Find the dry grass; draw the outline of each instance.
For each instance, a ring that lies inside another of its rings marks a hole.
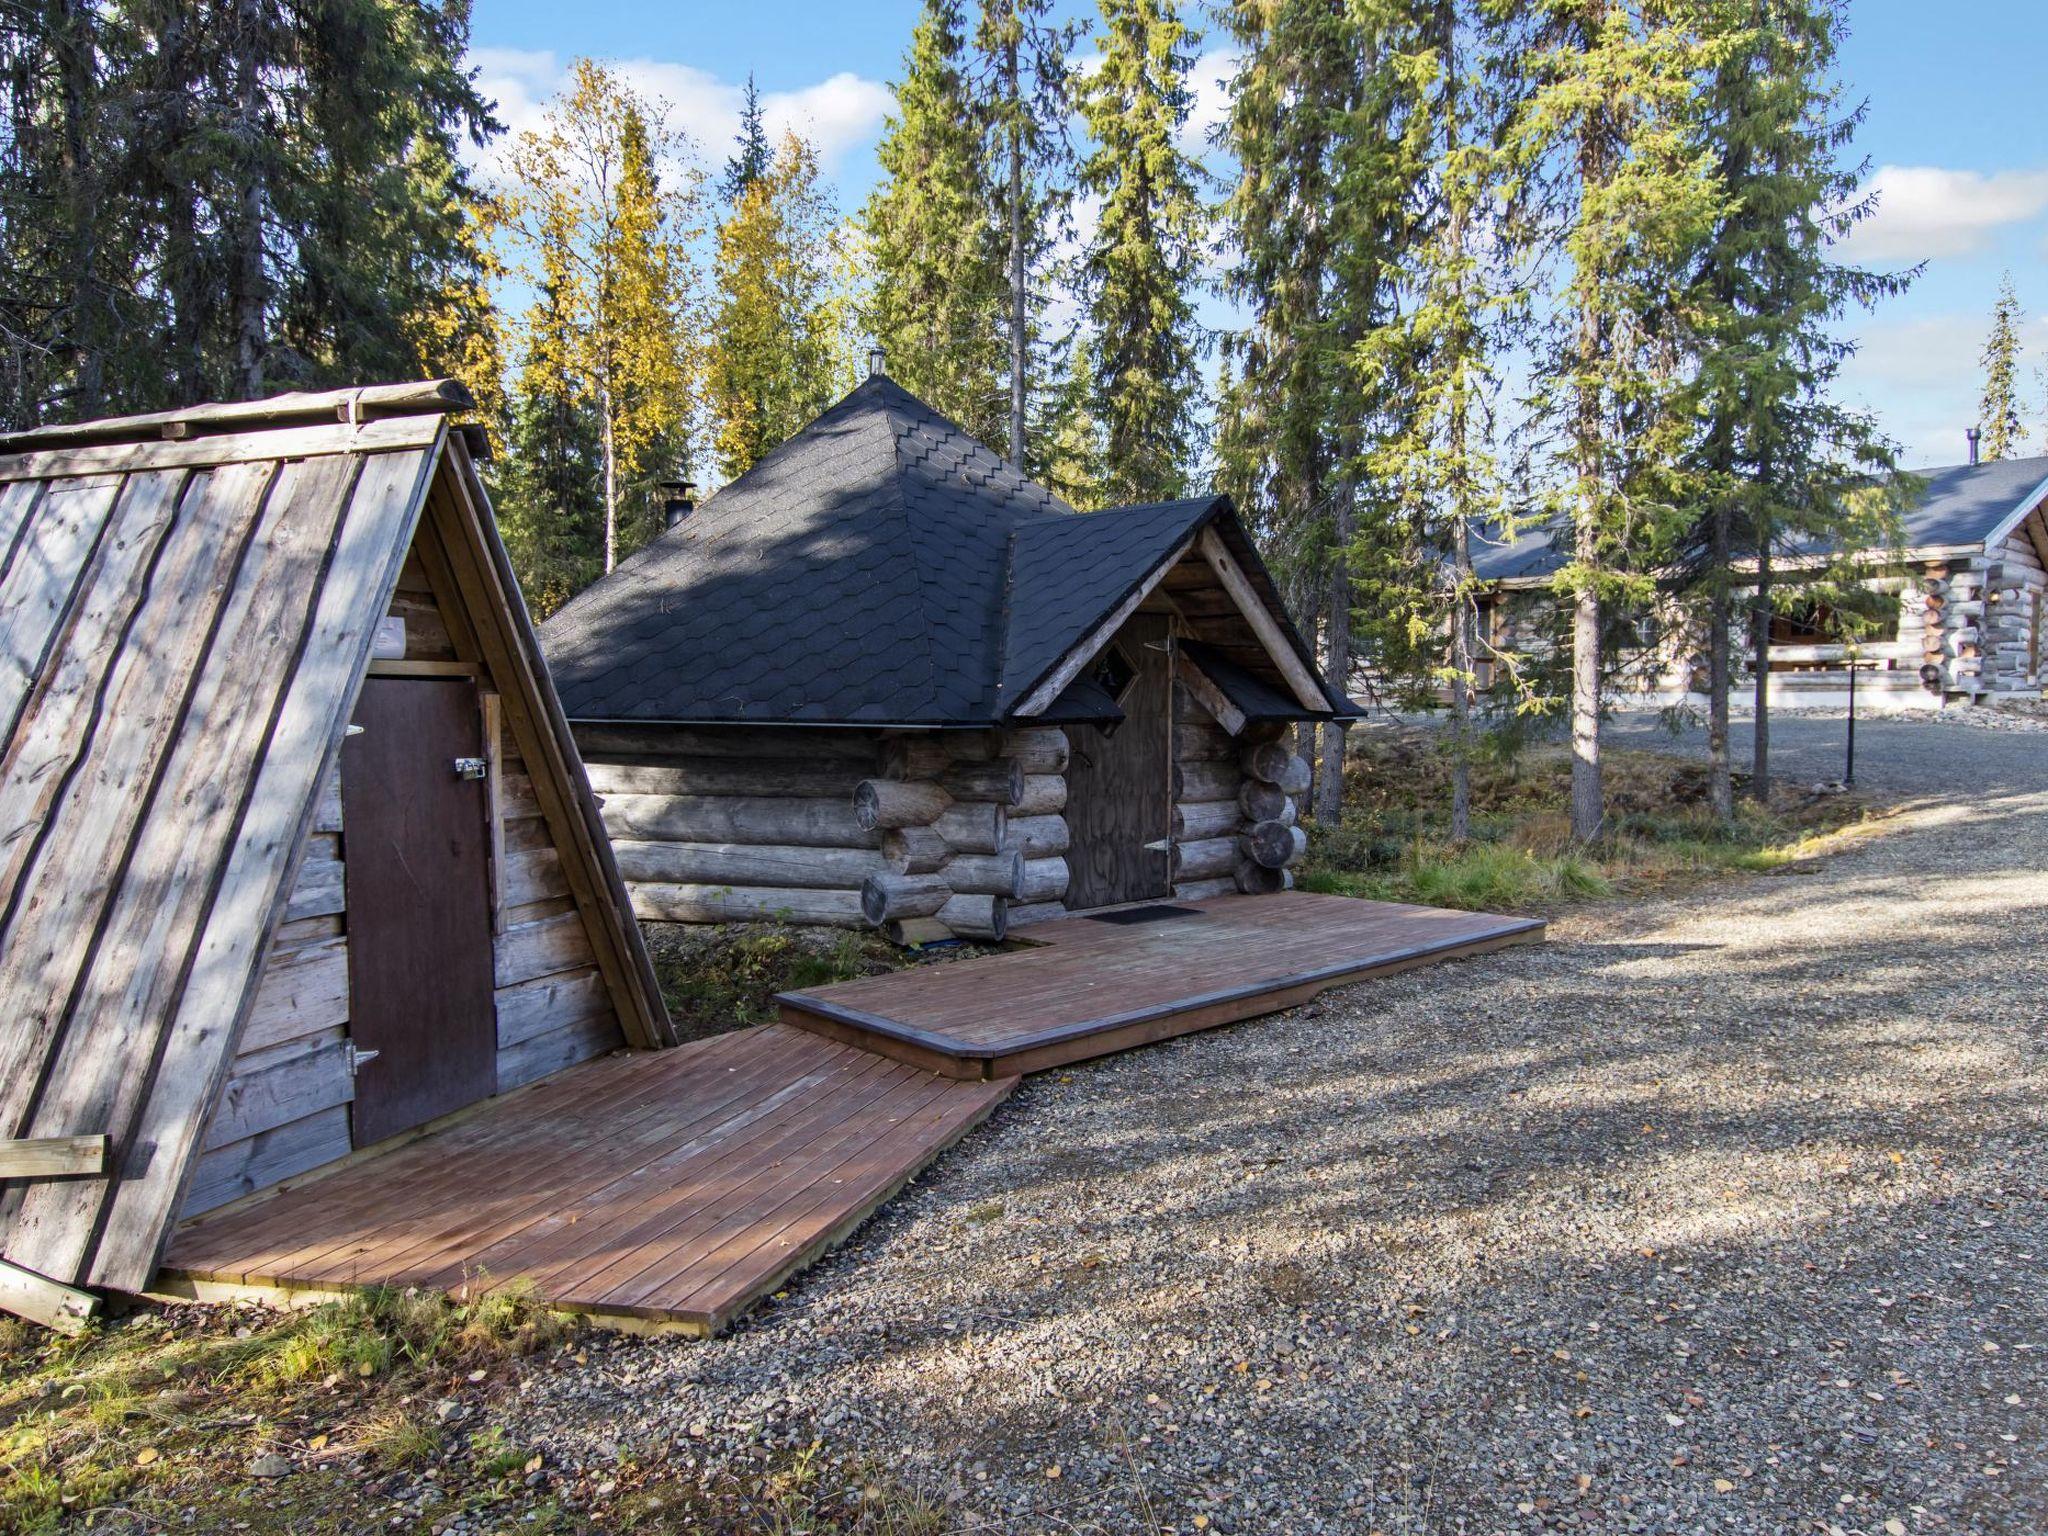
[[[1564,748],[1544,746],[1511,755],[1483,755],[1472,764],[1473,835],[1460,846],[1448,837],[1451,763],[1439,734],[1424,731],[1359,732],[1346,763],[1346,812],[1339,827],[1317,829],[1300,881],[1306,889],[1459,908],[1515,911],[1549,908],[1726,872],[1775,870],[1821,850],[1829,837],[1867,818],[1867,807],[1852,797],[1782,792],[1767,809],[1743,799],[1733,821],[1723,824],[1710,811],[1705,765],[1677,754],[1611,748],[1603,757],[1609,830],[1592,846],[1575,846],[1567,813],[1570,761]]]
[[[0,1532],[42,1533],[92,1527],[116,1509],[144,1529],[182,1507],[232,1508],[250,1531],[342,1531],[360,1528],[315,1472],[331,1456],[343,1457],[365,1474],[419,1466],[442,1450],[441,1428],[421,1408],[422,1397],[455,1381],[489,1378],[515,1357],[566,1344],[569,1325],[514,1289],[461,1303],[436,1295],[376,1291],[292,1313],[252,1308],[145,1310],[68,1340],[12,1323],[0,1327]],[[299,1473],[277,1481],[254,1481],[249,1463],[269,1451],[291,1458]]]

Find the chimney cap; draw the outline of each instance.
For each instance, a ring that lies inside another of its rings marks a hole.
[[[886,377],[886,354],[881,344],[876,343],[870,346],[868,354],[869,377]]]
[[[1965,430],[1969,453],[1969,463],[1974,466],[1980,462],[1980,449],[1981,429],[1976,426],[1972,426]]]

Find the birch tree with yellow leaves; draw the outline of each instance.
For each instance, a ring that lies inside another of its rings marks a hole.
[[[524,350],[527,372],[547,375],[594,411],[601,446],[602,570],[607,572],[660,529],[655,482],[692,469],[703,362],[690,340],[703,305],[689,249],[700,233],[702,179],[687,137],[667,127],[664,110],[600,64],[581,59],[573,66],[568,89],[551,105],[539,126],[521,135],[510,155],[509,220],[526,257],[526,276],[546,295],[544,325],[529,317]]]

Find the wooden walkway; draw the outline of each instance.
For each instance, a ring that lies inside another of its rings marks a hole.
[[[1016,935],[1031,947],[973,960],[934,965],[778,996],[783,1021],[950,1076],[988,1080],[1041,1070],[1291,1007],[1332,986],[1542,938],[1542,921],[1293,892],[1158,904],[1031,925]]]
[[[780,1025],[740,1031],[659,1053],[632,1052],[590,1062],[481,1107],[425,1137],[290,1189],[190,1221],[175,1234],[161,1274],[171,1287],[206,1296],[230,1288],[338,1292],[367,1285],[451,1290],[523,1280],[553,1306],[617,1319],[653,1319],[709,1335],[843,1238],[937,1154],[981,1120],[1014,1086],[1014,1080],[967,1084]]]

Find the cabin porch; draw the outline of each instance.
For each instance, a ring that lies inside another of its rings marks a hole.
[[[952,1077],[990,1080],[1061,1066],[1292,1007],[1331,987],[1543,937],[1542,921],[1291,891],[1133,904],[1034,924],[1020,934],[1012,951],[967,962],[930,966],[778,996],[782,1020]]]

